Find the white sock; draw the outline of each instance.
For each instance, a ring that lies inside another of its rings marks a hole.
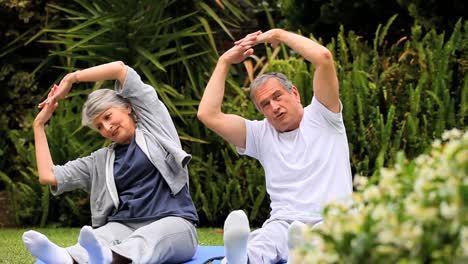
[[[73,264],[73,259],[64,248],[60,247],[53,243],[44,235],[35,231],[31,230],[23,233],[22,239],[27,248],[31,254],[33,256],[37,258],[41,261],[48,264]]]
[[[307,227],[307,225],[299,221],[295,221],[289,226],[288,231],[288,246],[289,250],[302,246],[304,243],[304,234],[305,230]]]
[[[318,229],[322,228],[323,224],[323,221],[320,221],[316,223],[312,226],[312,229]]]
[[[246,264],[248,259],[247,256],[247,244],[250,231],[249,222],[247,217],[245,213],[241,210],[237,210],[230,213],[226,219],[224,225],[224,239],[225,253],[226,259],[229,264]]]
[[[305,241],[305,233],[304,233],[307,227],[307,225],[299,221],[295,221],[289,226],[288,231],[288,250],[289,248],[288,257],[288,263],[295,263],[294,260],[294,256],[295,254],[294,249],[304,245]]]
[[[81,246],[87,250],[89,258],[89,264],[106,264],[111,263],[112,259],[112,252],[109,248],[102,246],[95,236],[93,229],[89,226],[85,226],[81,229],[78,241]]]

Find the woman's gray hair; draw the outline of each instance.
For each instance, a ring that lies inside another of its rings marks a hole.
[[[96,129],[93,124],[94,119],[100,115],[108,109],[112,107],[120,107],[124,108],[131,107],[130,102],[126,99],[119,95],[118,95],[116,91],[109,89],[98,89],[89,94],[85,103],[84,104],[82,112],[82,125],[87,126],[94,130],[98,130]]]
[[[255,99],[255,91],[258,87],[262,85],[268,80],[271,78],[274,78],[278,80],[283,88],[287,90],[290,94],[292,92],[293,86],[292,82],[283,74],[278,72],[271,72],[269,73],[260,75],[251,83],[250,88],[250,97],[251,99],[254,103],[258,110],[260,110],[260,109]]]

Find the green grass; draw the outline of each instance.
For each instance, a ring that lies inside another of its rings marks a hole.
[[[26,263],[30,264],[34,262],[34,258],[28,252],[23,243],[21,238],[23,233],[29,229],[0,228],[0,263]],[[64,247],[72,245],[76,243],[80,228],[33,228],[33,229],[46,235],[52,241],[58,245]],[[202,245],[223,245],[222,231],[221,229],[213,228],[198,228],[199,244]]]

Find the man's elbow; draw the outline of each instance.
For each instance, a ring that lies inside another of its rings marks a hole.
[[[332,64],[334,63],[333,58],[333,54],[328,49],[324,47],[322,51],[320,52],[320,56],[319,58],[320,64],[326,65],[328,64]]]
[[[207,127],[211,129],[212,129],[217,126],[215,125],[219,122],[217,122],[219,119],[220,118],[219,113],[211,111],[207,111],[202,109],[201,110],[199,109],[197,113],[197,118]]]
[[[201,110],[203,109],[198,109],[197,116],[197,117],[203,124],[207,124],[206,123],[209,118],[209,114],[205,111]]]

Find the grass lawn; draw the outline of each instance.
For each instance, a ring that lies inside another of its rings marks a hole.
[[[21,239],[23,232],[24,232],[30,229],[26,229],[0,228],[0,263],[16,264],[17,263],[26,263],[30,264],[34,262],[34,258],[29,253],[25,247]],[[35,230],[44,234],[52,241],[58,245],[64,247],[76,244],[80,228],[32,228]],[[198,228],[199,244],[202,245],[223,245],[222,229],[212,228]]]

